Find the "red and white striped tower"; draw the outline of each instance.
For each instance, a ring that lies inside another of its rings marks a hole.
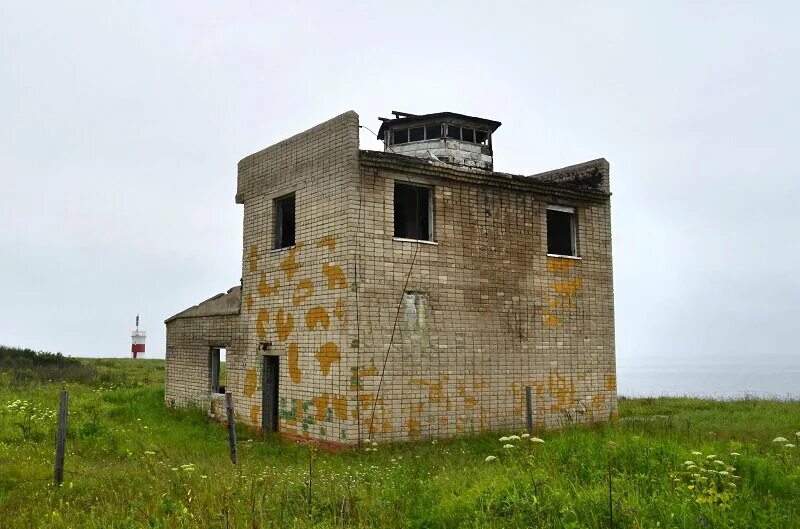
[[[136,320],[136,329],[132,333],[132,344],[131,351],[133,359],[136,359],[145,354],[145,347],[146,333],[139,330],[139,316],[137,313]]]

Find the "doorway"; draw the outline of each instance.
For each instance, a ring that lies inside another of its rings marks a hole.
[[[266,355],[262,357],[263,364],[262,371],[262,432],[278,432],[278,394],[279,372],[279,357],[272,355]]]

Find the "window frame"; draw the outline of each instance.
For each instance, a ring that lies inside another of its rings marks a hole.
[[[221,373],[222,362],[221,357],[222,356],[221,351],[225,349],[225,363],[227,364],[227,355],[228,347],[223,345],[215,345],[210,347],[209,356],[209,368],[210,390],[211,394],[216,395],[225,394],[227,387],[227,366],[225,380],[222,380]],[[224,385],[220,383],[224,381]]]
[[[553,211],[570,214],[570,241],[572,254],[559,254],[550,252],[549,228],[547,214],[545,216],[545,235],[546,255],[552,257],[568,258],[577,259],[581,259],[578,244],[578,215],[577,208],[572,206],[566,206],[555,204],[547,204],[546,211]]]
[[[435,237],[435,187],[424,183],[395,179],[393,182],[392,229],[393,239],[402,241],[417,242],[431,244],[436,244]],[[397,185],[426,190],[428,194],[427,207],[428,217],[427,238],[414,238],[398,236],[397,233],[396,204],[397,198]]]
[[[273,215],[274,219],[273,226],[273,250],[280,250],[294,247],[296,245],[297,233],[297,211],[296,207],[297,203],[295,191],[273,198]],[[294,223],[292,242],[288,245],[283,245],[283,219],[281,203],[292,198]]]

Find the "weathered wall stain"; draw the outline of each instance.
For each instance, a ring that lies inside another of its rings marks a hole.
[[[317,241],[316,246],[318,248],[324,247],[330,250],[335,249],[336,245],[335,240],[335,236],[329,235],[321,238]]]
[[[248,256],[249,272],[257,272],[257,267],[259,254],[257,245],[251,245]]]
[[[278,292],[280,286],[280,282],[277,278],[273,280],[272,285],[270,285],[266,277],[266,273],[262,271],[260,274],[260,278],[257,287],[260,297],[267,297],[272,295]]]

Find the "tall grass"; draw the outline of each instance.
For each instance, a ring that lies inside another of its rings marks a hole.
[[[520,432],[502,432],[467,438],[376,446],[377,450],[330,453],[239,427],[239,467],[229,463],[225,430],[197,410],[172,410],[163,405],[163,362],[153,360],[86,360],[98,373],[90,383],[66,382],[71,397],[65,483],[59,489],[51,485],[54,421],[46,417],[55,407],[62,382],[39,382],[13,388],[7,374],[0,375],[0,527],[417,527],[421,528],[502,527],[607,528],[612,522],[619,528],[800,527],[800,456],[797,449],[783,446],[795,443],[794,432],[800,431],[799,403],[750,400],[723,402],[686,398],[622,399],[617,424],[569,428],[556,432],[536,432],[544,443],[532,442]],[[701,495],[686,461],[701,462],[713,470],[716,459],[735,469],[728,495]],[[37,410],[27,430],[21,426],[18,400]],[[772,442],[780,435],[788,442]]]

